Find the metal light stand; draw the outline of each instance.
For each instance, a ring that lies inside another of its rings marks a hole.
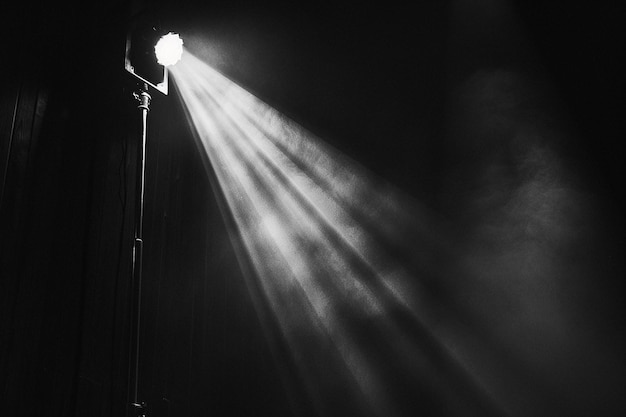
[[[138,89],[132,94],[139,103],[138,108],[141,112],[142,121],[141,132],[141,140],[137,148],[137,167],[134,224],[134,240],[132,258],[130,322],[127,401],[126,417],[146,417],[147,411],[147,404],[139,399],[139,368],[140,350],[143,253],[143,223],[146,168],[147,121],[151,97],[149,93],[149,87],[162,94],[168,95],[168,73],[166,68],[158,62],[155,47],[161,31],[156,29],[158,19],[149,9],[134,15],[127,34],[126,48],[124,68],[129,73],[139,82]]]
[[[147,118],[151,97],[148,91],[148,85],[144,82],[137,92],[133,93],[134,98],[138,100],[142,118],[141,139],[137,151],[137,166],[135,211],[134,240],[132,263],[132,301],[131,312],[132,316],[128,384],[131,412],[132,417],[145,417],[147,412],[147,403],[139,401],[138,394],[140,345],[141,307],[142,266],[143,252],[143,226],[144,204],[146,162],[147,124]]]

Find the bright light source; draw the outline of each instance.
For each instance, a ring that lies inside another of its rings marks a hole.
[[[179,35],[171,32],[161,37],[155,46],[155,51],[158,63],[164,66],[171,66],[176,64],[181,59],[183,51],[183,42]]]

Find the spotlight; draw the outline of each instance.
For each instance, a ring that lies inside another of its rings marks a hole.
[[[183,42],[179,35],[171,32],[161,37],[154,48],[158,63],[166,67],[174,65],[181,59],[183,51]]]
[[[168,72],[166,67],[173,65],[181,59],[183,42],[178,34],[171,32],[166,34],[161,29],[157,18],[148,13],[136,16],[129,27],[126,45],[125,64],[126,71],[143,83],[166,95],[168,94]]]
[[[176,64],[181,59],[183,42],[179,35],[171,32],[159,38],[161,32],[152,15],[145,13],[137,16],[129,28],[127,36],[125,60],[125,70],[140,81],[133,95],[137,99],[142,121],[140,140],[137,147],[137,164],[134,237],[131,284],[132,288],[131,301],[131,323],[129,345],[128,399],[133,415],[146,416],[146,403],[139,400],[139,385],[140,379],[139,370],[142,284],[143,234],[143,225],[147,132],[147,120],[151,99],[149,86],[166,95],[168,94],[168,72],[166,67]]]

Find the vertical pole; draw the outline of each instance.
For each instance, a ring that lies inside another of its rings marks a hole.
[[[135,98],[139,101],[138,107],[141,112],[142,120],[140,144],[138,143],[137,160],[136,196],[135,214],[132,279],[131,332],[128,385],[130,402],[131,416],[146,417],[146,404],[139,401],[138,389],[139,383],[140,330],[141,326],[141,298],[143,247],[143,225],[146,159],[147,127],[147,118],[151,97],[148,92],[148,87],[145,83],[138,93],[134,93]]]

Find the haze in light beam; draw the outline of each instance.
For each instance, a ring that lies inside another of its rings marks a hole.
[[[425,209],[374,177],[363,168],[202,62],[186,51],[181,62],[171,71],[199,144],[216,176],[250,263],[254,268],[256,282],[248,285],[261,287],[262,298],[256,304],[269,307],[308,394],[321,415],[409,415],[412,407],[407,403],[419,396],[422,408],[433,409],[470,406],[488,413],[484,399],[462,368],[435,338],[420,317],[425,312],[428,276],[439,242],[429,225],[431,221]],[[412,394],[399,396],[398,388]]]

